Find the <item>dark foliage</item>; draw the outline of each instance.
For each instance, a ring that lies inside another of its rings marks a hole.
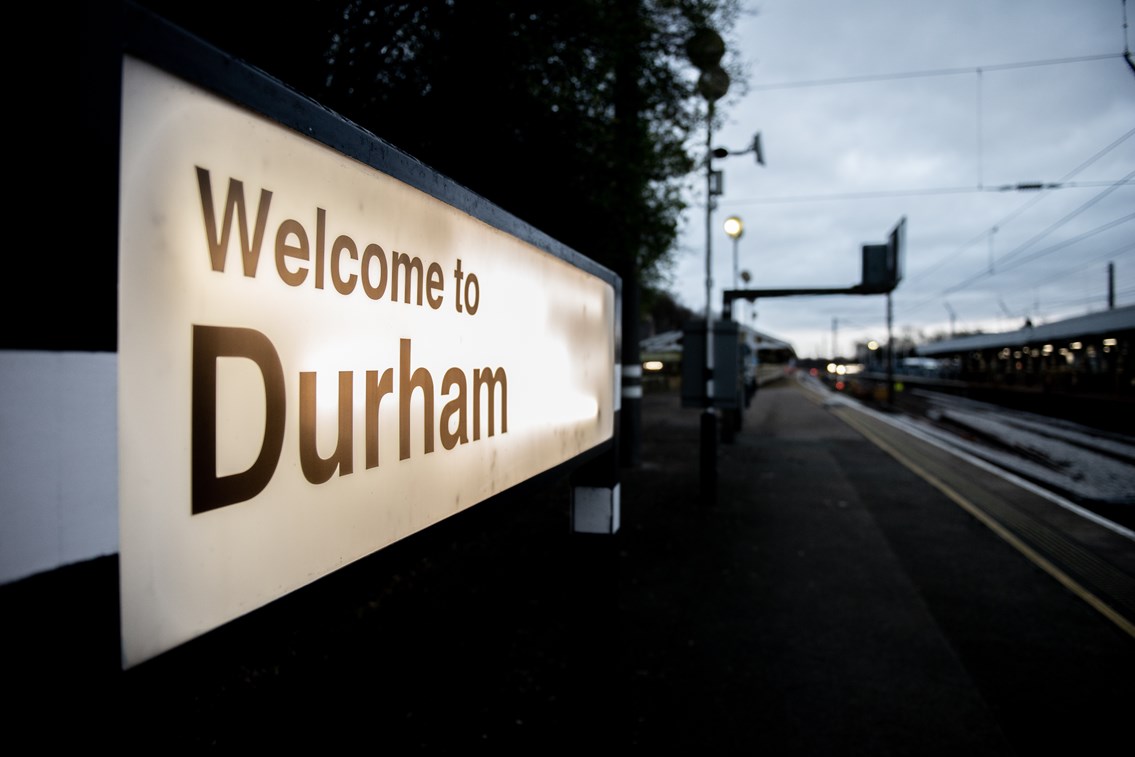
[[[732,3],[703,0],[662,0],[539,2],[532,0],[417,0],[395,3],[366,0],[312,0],[300,6],[284,6],[264,0],[148,0],[142,4],[334,110],[562,242],[619,273],[654,285],[664,278],[685,204],[682,189],[696,167],[698,146],[691,136],[704,122],[704,102],[697,95],[684,47],[694,28],[710,24],[729,26],[735,13]]]

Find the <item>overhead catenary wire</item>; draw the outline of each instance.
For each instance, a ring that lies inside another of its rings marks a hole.
[[[972,74],[979,74],[983,71],[995,71],[1106,60],[1126,57],[1124,53],[1106,53],[1094,55],[978,66],[863,75],[803,81],[749,85],[749,91],[766,91],[849,84],[902,79],[950,76]]]
[[[1131,171],[1124,179],[1101,192],[1045,229],[1001,257],[998,261],[1004,268],[1004,264],[1021,254],[1031,246],[1105,198],[1123,184],[1129,183],[1135,175],[1135,171]]]
[[[1002,265],[996,272],[1001,273],[1023,264],[1052,253],[1119,225],[1135,219],[1135,213],[1132,213],[1052,246],[1038,251],[1027,257],[1017,260],[1013,265]],[[965,288],[979,280],[994,274],[987,270],[978,273],[963,281],[941,291],[939,296],[947,295]]]
[[[1060,309],[1090,305],[1099,301],[1098,296],[1085,296],[1072,299],[1068,299],[1053,301],[1046,303],[1049,308]],[[1135,293],[1135,289],[1126,289],[1116,292],[1117,296],[1125,297]]]
[[[1104,251],[1088,257],[1074,261],[1074,271],[1066,269],[1054,272],[1051,276],[1033,281],[1031,285],[1035,286],[1047,283],[1056,280],[1066,278],[1070,273],[1078,272],[1084,268],[1086,263],[1094,262],[1105,258],[1112,259],[1124,256],[1135,251],[1135,241],[1116,248]]]
[[[1017,257],[1034,244],[1121,186],[1130,182],[1135,171],[1122,180],[1111,182],[1107,189],[1077,209],[1002,257],[1000,271],[1010,270],[1031,261],[1054,252],[1132,219],[1135,215],[1118,219],[1072,239],[1033,253],[1022,258]],[[1003,226],[1020,215],[1047,196],[1048,192],[1035,196],[1001,220],[965,243],[962,247],[930,268],[920,272],[923,276],[955,259],[956,255],[980,239],[986,238],[990,240],[990,259],[988,269],[974,275],[962,282],[942,291],[942,296],[959,290],[986,276],[993,276],[997,271],[992,251],[992,237]],[[1050,189],[1072,186],[1067,181],[1088,167],[1135,134],[1135,128],[1127,132],[1078,166],[1052,185],[1045,185],[1036,188]],[[982,142],[981,121],[982,95],[981,80],[982,68],[977,68],[973,71],[977,74],[978,137],[978,183],[981,190],[982,174]],[[1135,70],[1126,40],[1126,0],[1123,0],[1125,41],[1123,58]],[[936,296],[925,300],[911,309],[916,310],[940,298]],[[1054,60],[1033,62],[1040,65],[1061,62]],[[1060,59],[1065,62],[1078,62],[1082,59]],[[1011,67],[1023,67],[1029,64],[1018,64]],[[1125,253],[1131,247],[1119,248]]]
[[[1011,270],[1022,268],[1028,272],[1027,279],[1033,280],[1038,272],[1047,278],[1053,268],[1047,267],[1025,268],[1030,262],[1047,255],[1056,257],[1051,262],[1060,268],[1072,256],[1055,254],[1073,244],[1079,244],[1077,256],[1079,265],[1097,255],[1104,231],[1132,219],[1126,218],[1113,220],[1072,240],[1037,249],[1040,242],[1079,215],[1082,224],[1087,209],[1118,187],[1130,185],[1135,175],[1103,181],[1074,181],[1072,177],[1077,176],[1135,134],[1135,128],[1124,134],[1060,179],[1046,182],[1003,184],[1005,176],[998,176],[995,183],[987,182],[986,167],[987,150],[984,113],[992,90],[987,90],[984,84],[994,82],[989,77],[993,72],[1044,66],[1075,65],[1083,66],[1093,61],[1109,61],[1127,54],[1113,53],[945,68],[900,71],[896,72],[835,77],[800,81],[758,83],[749,87],[750,92],[818,87],[926,77],[975,76],[976,90],[971,88],[969,106],[977,109],[976,133],[970,130],[968,140],[972,146],[976,135],[976,177],[973,185],[961,186],[883,187],[864,191],[750,197],[722,202],[730,206],[831,202],[974,193],[1036,190],[1020,205],[991,227],[987,227],[965,244],[962,250],[977,242],[992,241],[993,228],[1010,226],[1019,227],[1021,218],[1028,220],[1029,232],[1035,231],[1056,215],[1044,213],[1045,218],[1037,218],[1037,213],[1025,214],[1046,198],[1055,198],[1053,190],[1100,188],[1107,190],[1090,200],[1077,211],[1036,234],[1023,245],[1003,245],[1011,250],[997,259],[997,265],[983,271],[979,278],[1004,271],[1008,280]],[[920,264],[916,271],[907,271],[904,284],[921,279],[931,270],[937,270],[951,263],[965,262],[955,253],[926,269]],[[1007,241],[1013,237],[998,234],[999,239]],[[1121,253],[1128,257],[1130,250],[1121,247]],[[930,302],[941,302],[940,296],[933,296]],[[1098,237],[1098,241],[1083,244],[1087,239]],[[923,280],[924,291],[933,285]],[[939,287],[948,283],[940,280],[934,282]],[[959,278],[966,276],[965,271],[958,271]],[[959,218],[959,226],[964,227],[964,220]],[[1114,68],[1109,66],[1108,71],[1114,74]],[[1012,235],[1019,239],[1025,234]]]
[[[1070,239],[1066,240],[1047,248],[1037,251],[1025,258],[1017,260],[1015,263],[996,269],[999,274],[1040,257],[1053,253],[1124,223],[1135,220],[1135,212],[1109,222]],[[903,309],[907,312],[916,311],[939,300],[947,295],[965,288],[982,279],[994,275],[994,270],[990,268],[973,275],[959,283],[942,290],[937,294],[928,297]],[[1122,252],[1127,248],[1120,248]],[[983,238],[981,234],[977,239]]]
[[[1012,263],[1014,258],[1035,243],[1071,220],[1105,197],[1119,185],[1117,184],[1085,203],[1024,243],[1018,246],[997,261],[999,265],[998,272],[1003,272],[1011,269],[1080,240],[1135,218],[1135,214],[1128,215],[1054,246]],[[995,274],[991,269],[980,272],[955,285],[942,290],[941,295],[949,294],[965,287],[984,277]],[[1006,265],[1007,260],[1010,264]]]
[[[788,83],[751,86],[751,90],[773,90],[923,77],[974,74],[977,79],[976,107],[978,163],[977,186],[890,189],[849,193],[785,196],[729,200],[728,205],[743,205],[881,198],[886,197],[968,193],[966,192],[1004,191],[1039,188],[1022,184],[984,187],[983,108],[983,72],[1104,60],[1122,57],[1131,63],[1131,55],[1126,51],[1121,54],[1115,53],[959,68],[938,69],[887,74],[857,76]],[[1109,185],[1115,182],[1068,183],[1068,179],[1087,167],[1133,134],[1133,129],[1056,182],[1042,184],[1042,189],[1059,189]],[[1126,13],[1124,13],[1124,26],[1126,30]]]
[[[989,237],[1046,197],[1046,192],[1033,197],[995,223],[989,228],[976,235],[944,257],[937,263],[921,271],[918,276],[912,277],[916,281],[922,279],[948,263],[954,261],[958,254],[977,242]],[[1135,127],[1104,147],[1064,175],[1057,183],[1067,186],[1071,186],[1067,181],[1088,168],[1128,139],[1135,135]],[[1129,182],[1129,178],[1108,183],[1108,191]],[[917,305],[914,309],[920,308],[937,300],[937,295]],[[973,280],[992,272],[994,267],[992,260],[988,270],[976,276]]]
[[[885,197],[982,192],[1003,192],[1026,188],[1024,184],[993,187],[968,186],[879,190],[851,193],[842,193],[754,198],[746,200],[732,200],[725,204],[732,205],[856,199],[872,199]],[[1105,180],[1085,182],[1070,182],[1069,180],[1089,167],[1135,134],[1135,127],[1122,135],[1054,182],[1042,182],[1039,190],[1101,187],[1131,182],[1123,180]],[[1043,194],[1034,197],[995,225],[1001,226],[1044,198]],[[983,238],[987,232],[983,232],[978,238]],[[1037,188],[1028,184],[1028,189]]]
[[[1107,187],[1119,184],[1135,182],[1120,179],[1079,182],[1042,182],[1039,186],[1029,183],[1022,183],[992,187],[966,186],[873,190],[858,192],[805,195],[789,195],[722,201],[722,207],[729,207],[741,205],[772,204],[873,199],[892,197],[955,194],[989,192],[1003,193],[1013,191],[1072,189]]]
[[[1062,249],[1083,240],[1135,219],[1135,212],[1114,220],[1052,246],[1035,252],[1023,258],[1018,259],[1011,264],[1002,266],[1002,270],[1011,270],[1019,266]]]

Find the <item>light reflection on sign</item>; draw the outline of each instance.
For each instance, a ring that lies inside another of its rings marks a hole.
[[[125,666],[137,664],[613,438],[615,294],[611,284],[366,165],[130,57],[124,60],[119,287],[120,562]]]

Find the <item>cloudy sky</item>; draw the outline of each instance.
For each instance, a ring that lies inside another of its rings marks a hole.
[[[1108,308],[1110,265],[1116,306],[1135,305],[1135,73],[1122,55],[1131,46],[1135,9],[1113,0],[746,0],[746,14],[726,42],[749,71],[748,92],[736,86],[718,104],[726,120],[714,136],[714,146],[744,151],[759,131],[765,165],[759,166],[751,153],[713,161],[725,181],[710,225],[714,313],[721,307],[721,289],[733,288],[733,244],[722,225],[731,214],[741,217],[746,228],[737,245],[738,268],[751,275],[751,289],[846,288],[861,281],[861,245],[882,243],[901,218],[907,219],[904,277],[892,296],[894,335],[1017,330],[1027,318],[1041,324]],[[855,342],[887,338],[886,295],[826,295],[767,298],[734,306],[749,326],[792,342],[802,357],[852,353]],[[706,213],[703,180],[691,200],[671,285],[680,302],[702,314],[706,307]],[[1050,187],[1039,192],[1003,189],[1037,182]]]

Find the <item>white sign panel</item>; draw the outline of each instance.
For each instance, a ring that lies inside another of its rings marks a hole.
[[[362,163],[131,57],[124,60],[120,223],[119,340],[120,563],[124,667],[144,661],[601,444],[613,436],[615,292],[611,284]]]

